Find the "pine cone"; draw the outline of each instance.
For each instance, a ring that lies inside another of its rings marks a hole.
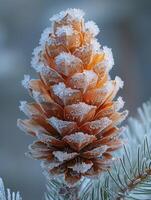
[[[102,48],[95,37],[99,32],[97,25],[92,21],[84,22],[83,15],[83,11],[76,9],[68,9],[51,18],[52,26],[45,30],[40,40],[40,45],[33,51],[32,67],[35,68],[39,75],[39,79],[32,79],[26,74],[23,84],[35,101],[34,103],[21,102],[20,109],[27,115],[29,119],[22,120],[18,120],[19,127],[24,131],[37,138],[33,144],[29,146],[29,150],[28,155],[35,159],[42,159],[42,166],[50,176],[55,177],[63,175],[67,184],[73,185],[79,181],[83,177],[94,177],[110,168],[113,160],[112,153],[123,145],[119,136],[123,131],[123,127],[117,127],[124,120],[127,115],[127,111],[119,112],[124,104],[121,96],[115,101],[113,100],[119,89],[123,87],[123,83],[119,77],[111,81],[109,72],[114,64],[112,53],[110,48],[104,47]]]

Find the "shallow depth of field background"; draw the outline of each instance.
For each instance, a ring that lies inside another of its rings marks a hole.
[[[20,85],[24,74],[31,74],[31,76],[36,76],[35,72],[30,66],[30,61],[33,48],[37,46],[39,41],[40,35],[44,28],[50,25],[49,18],[54,14],[69,7],[83,9],[86,13],[86,20],[91,19],[95,21],[100,27],[99,41],[104,45],[112,48],[115,60],[115,66],[112,72],[112,77],[118,75],[125,81],[125,87],[120,93],[126,102],[126,108],[130,109],[130,114],[133,115],[136,113],[136,108],[151,97],[151,0],[61,0],[0,0],[0,176],[5,180],[5,184],[13,190],[20,190],[24,200],[42,200],[45,189],[45,181],[38,161],[34,161],[23,156],[27,149],[27,145],[32,142],[32,138],[26,135],[17,128],[16,123],[17,118],[24,118],[25,116],[18,110],[19,100],[31,100],[28,95],[26,90]]]

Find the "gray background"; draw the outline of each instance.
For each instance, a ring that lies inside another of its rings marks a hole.
[[[24,115],[18,110],[19,100],[29,100],[28,94],[22,87],[20,83],[24,74],[28,74],[35,75],[34,70],[30,68],[30,61],[33,48],[37,46],[42,30],[49,25],[49,17],[63,9],[72,7],[83,9],[86,13],[86,19],[90,19],[95,20],[101,29],[99,39],[102,45],[106,45],[112,47],[115,60],[115,66],[112,72],[113,77],[117,74],[124,80],[125,86],[121,94],[126,102],[126,106],[132,115],[135,113],[137,107],[150,98],[151,94],[151,5],[151,0],[93,0],[89,1],[83,0],[21,0],[0,0],[0,176],[4,179],[7,186],[14,190],[19,189],[22,195],[24,200],[41,200],[45,189],[45,180],[43,176],[38,162],[29,159],[24,156],[24,153],[27,149],[27,145],[32,142],[32,138],[23,134],[16,126],[16,119],[19,117],[24,118]]]

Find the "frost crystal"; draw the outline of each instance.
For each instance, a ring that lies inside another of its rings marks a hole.
[[[37,71],[39,70],[39,66],[43,65],[41,66],[45,65],[40,61],[41,53],[43,51],[43,47],[41,46],[39,46],[37,47],[33,50],[32,56],[33,55],[31,62],[31,66]]]
[[[79,173],[84,173],[88,171],[93,165],[93,163],[90,163],[88,164],[84,162],[80,163],[76,163],[74,166],[70,167],[68,168],[70,168],[74,171],[78,172]]]
[[[124,83],[121,79],[120,77],[116,76],[115,79],[115,83],[116,81],[117,88],[123,88],[124,84]]]
[[[99,129],[99,131],[101,131],[109,125],[110,125],[112,121],[108,118],[106,117],[104,118],[103,118],[99,120],[89,122],[90,124],[90,128],[93,129]]]
[[[70,153],[59,151],[54,151],[53,154],[58,160],[62,162],[66,160],[70,160],[74,158],[75,158],[75,156],[79,155],[76,153]]]
[[[41,35],[41,37],[39,43],[39,44],[43,46],[44,45],[48,42],[50,41],[50,34],[52,34],[52,30],[51,27],[47,27],[43,32]]]
[[[115,110],[118,111],[122,108],[123,108],[125,102],[123,101],[122,97],[119,97],[115,103]]]
[[[19,107],[20,111],[24,112],[26,116],[27,115],[29,117],[31,117],[31,112],[28,107],[28,103],[25,101],[20,101],[20,106]]]
[[[74,122],[59,120],[59,119],[55,117],[52,117],[48,119],[49,123],[53,126],[51,127],[54,127],[61,135],[63,131],[68,132],[72,131],[72,130],[75,126],[76,123]]]
[[[57,36],[65,35],[69,36],[73,34],[74,32],[71,26],[61,26],[63,27],[58,27],[56,33]]]
[[[100,31],[98,27],[94,21],[89,21],[85,23],[86,32],[87,31],[89,31],[95,38],[96,34],[97,36]]]
[[[29,75],[24,75],[24,80],[22,80],[22,84],[24,88],[25,87],[27,90],[29,87],[30,80],[31,80]]]
[[[73,110],[71,112],[72,115],[77,116],[81,116],[81,117],[85,115],[91,111],[91,109],[95,109],[97,107],[95,106],[89,105],[83,102],[81,102],[77,104],[72,104],[71,106]]]
[[[92,135],[85,134],[82,132],[76,132],[76,133],[69,135],[65,136],[64,138],[68,140],[69,141],[77,143],[84,142],[82,141],[88,140],[92,138]]]
[[[50,21],[54,21],[58,22],[64,18],[67,14],[70,16],[69,20],[81,20],[83,18],[84,14],[84,12],[82,10],[78,9],[67,9],[66,11],[62,11],[58,14],[57,14],[50,18]]]
[[[40,92],[36,91],[32,91],[33,98],[34,98],[36,102],[40,103],[45,102],[45,98],[44,97]]]
[[[92,39],[91,43],[92,47],[92,49],[94,53],[101,52],[100,46],[101,48],[101,46],[97,39],[93,38],[95,39]]]
[[[51,162],[45,161],[41,163],[41,167],[44,169],[46,169],[50,170],[54,168],[55,167],[57,167],[63,163],[59,161],[55,161],[55,160]]]
[[[103,51],[105,55],[105,62],[107,66],[109,72],[110,69],[111,70],[114,65],[114,61],[112,51],[111,49],[105,46],[103,47]]]
[[[52,87],[53,89],[54,94],[60,98],[60,99],[64,100],[64,98],[70,96],[68,97],[72,96],[75,92],[77,92],[79,91],[74,89],[68,88],[67,89],[65,84],[61,82],[62,83],[57,84]]]
[[[59,54],[55,59],[56,64],[59,65],[63,62],[68,63],[66,64],[70,64],[76,61],[75,60],[75,59],[79,59],[78,58],[71,54],[69,53],[63,52]]]

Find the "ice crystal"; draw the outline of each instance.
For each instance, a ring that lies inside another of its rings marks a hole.
[[[95,38],[96,34],[97,36],[99,32],[100,31],[98,27],[94,21],[89,21],[85,23],[85,24],[86,31],[89,31]]]
[[[76,163],[74,166],[70,167],[72,170],[77,172],[78,173],[85,173],[86,172],[92,167],[93,163],[87,163],[84,162],[80,163]]]
[[[78,9],[67,9],[66,11],[62,11],[58,14],[57,14],[50,18],[50,21],[54,21],[57,22],[61,20],[68,14],[70,15],[70,18],[68,19],[73,20],[81,20],[83,18],[84,14],[84,12],[82,10]]]

